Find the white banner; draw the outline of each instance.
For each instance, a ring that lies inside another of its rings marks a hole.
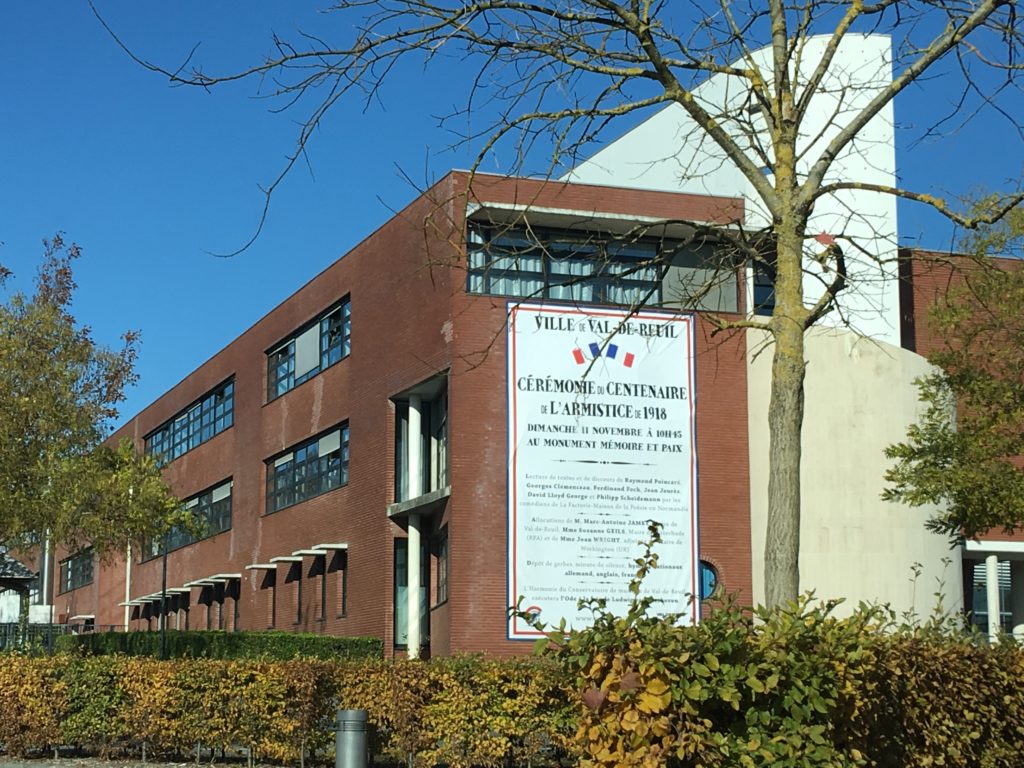
[[[644,583],[644,594],[657,598],[656,611],[685,613],[695,623],[699,608],[696,600],[698,559],[694,414],[693,315],[650,311],[634,313],[608,308],[519,303],[509,305],[508,346],[509,467],[508,472],[508,601],[513,606],[522,597],[522,607],[552,627],[564,617],[570,626],[586,626],[590,613],[576,609],[578,599],[604,597],[612,611],[624,612],[630,599],[628,588],[650,519],[662,524],[663,543],[656,548],[660,563]],[[510,639],[533,638],[539,634],[515,616],[509,622]]]

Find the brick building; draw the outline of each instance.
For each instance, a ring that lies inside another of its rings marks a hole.
[[[269,628],[382,637],[388,653],[405,653],[411,625],[427,654],[523,652],[506,612],[519,592],[514,493],[525,492],[510,468],[525,435],[517,435],[516,379],[521,373],[510,327],[517,310],[542,302],[545,311],[587,318],[618,313],[654,288],[653,302],[679,306],[679,287],[705,278],[714,250],[694,243],[672,254],[670,270],[656,281],[638,265],[653,253],[687,240],[685,228],[665,220],[732,222],[743,216],[742,199],[477,175],[453,172],[120,429],[111,439],[128,438],[163,460],[171,487],[208,526],[200,540],[178,530],[167,539],[167,626],[232,630]],[[1017,537],[996,535],[954,551],[922,525],[929,510],[902,510],[879,501],[884,446],[901,439],[919,409],[913,380],[929,370],[921,354],[935,346],[922,319],[952,274],[905,251],[899,291],[900,347],[834,328],[820,328],[808,335],[801,570],[802,583],[822,595],[881,601],[926,613],[933,607],[932,590],[908,587],[912,565],[923,564],[923,581],[944,580],[951,610],[962,606],[981,616],[987,590],[999,580],[1007,628],[1024,621],[1010,595],[1024,557]],[[743,317],[758,293],[754,276],[737,267],[700,298],[693,311],[664,314],[658,323],[686,320],[692,328],[693,511],[699,498],[699,535],[694,528],[692,576],[671,588],[678,598],[707,589],[712,578],[744,602],[761,600],[766,474],[767,355],[757,355],[765,340],[754,330],[712,337],[705,310]],[[65,621],[157,629],[163,591],[161,542],[153,542],[120,562],[100,566],[88,552],[56,554],[54,615]],[[588,535],[613,528],[596,492],[580,500],[584,522],[562,540],[567,551]],[[576,584],[573,596],[607,596],[623,587],[635,547],[621,558],[628,568],[607,588]],[[555,353],[580,363],[615,357],[611,347],[588,352],[583,345]],[[666,509],[643,502],[627,510],[634,521],[665,516]],[[643,538],[634,526],[618,543]],[[573,583],[578,569],[551,584]]]
[[[598,262],[636,264],[667,239],[684,236],[660,225],[630,241],[631,252],[612,253],[602,244],[639,223],[678,218],[721,223],[738,220],[743,204],[735,199],[479,176],[467,195],[468,175],[453,172],[121,428],[111,439],[128,438],[163,460],[171,488],[206,522],[209,535],[196,542],[184,532],[173,532],[167,543],[168,627],[282,629],[383,637],[387,649],[403,652],[408,632],[409,567],[421,550],[422,638],[432,654],[482,650],[493,653],[523,651],[523,644],[507,640],[508,436],[506,325],[510,298],[531,297],[568,308],[631,302],[653,286],[668,302],[674,281],[701,270],[708,254],[695,246],[673,256],[674,267],[661,283],[642,270],[610,281]],[[700,509],[700,554],[706,569],[743,600],[751,600],[750,490],[746,480],[746,352],[744,335],[711,339],[711,328],[698,311],[694,325],[695,423]],[[103,624],[156,629],[162,590],[161,542],[154,542],[118,564],[93,564],[90,552],[58,554],[56,615]],[[518,251],[514,267],[483,263],[484,242],[501,241],[510,250],[527,241],[544,241],[547,256]],[[716,310],[743,312],[744,286],[737,272],[711,299]],[[559,264],[573,264],[568,280],[557,274]],[[410,557],[409,530],[422,544]]]

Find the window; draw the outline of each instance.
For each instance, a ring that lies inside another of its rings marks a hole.
[[[469,259],[468,290],[472,293],[630,305],[646,302],[657,303],[661,301],[661,277],[658,264],[659,246],[655,240],[622,242],[594,233],[471,225],[468,235]]]
[[[168,553],[230,529],[232,521],[232,496],[233,482],[229,480],[184,502],[183,507],[191,511],[200,529],[196,534],[179,527],[172,528],[166,535],[166,544]],[[144,561],[162,555],[162,539],[149,540],[144,549]]]
[[[160,463],[167,463],[177,458],[233,425],[233,380],[229,380],[171,419],[145,438],[145,453],[154,457]]]
[[[753,268],[753,313],[760,315],[766,315],[770,316],[773,312],[775,304],[775,298],[774,277],[768,268],[759,264]]]
[[[93,582],[93,552],[90,547],[60,562],[60,592],[65,593],[89,584]]]
[[[716,594],[719,584],[719,579],[717,569],[711,564],[706,561],[701,560],[699,564],[699,598],[701,601],[710,599]]]
[[[327,569],[328,573],[336,573],[337,593],[336,598],[337,618],[343,618],[347,616],[347,594],[348,590],[347,573],[347,552],[341,550],[337,550],[330,559]]]
[[[448,530],[447,526],[440,531],[437,539],[436,594],[436,604],[440,604],[448,601],[448,593],[449,545]]]
[[[396,647],[406,648],[408,640],[408,618],[407,605],[408,583],[408,540],[403,538],[394,540],[394,643]],[[424,541],[421,551],[420,597],[420,626],[422,645],[429,643],[429,613],[428,609],[429,563],[428,550]]]
[[[267,513],[274,512],[344,485],[348,482],[349,448],[349,426],[345,424],[328,433],[298,445],[289,451],[267,462]]]
[[[986,581],[986,564],[984,560],[974,563],[966,562],[971,574],[970,583],[971,592],[968,598],[968,607],[970,611],[971,623],[983,633],[988,633],[988,607]],[[998,563],[999,621],[1003,631],[1009,634],[1013,629],[1013,616],[1010,606],[1010,597],[1012,590],[1010,561],[1001,559]]]
[[[268,353],[268,400],[278,397],[344,358],[350,353],[351,330],[351,310],[350,301],[347,297],[343,302],[297,333]]]
[[[417,388],[425,393],[420,396],[420,420],[421,428],[419,437],[420,451],[420,494],[445,488],[448,484],[448,402],[445,376],[440,376]],[[409,399],[395,399],[396,435],[395,440],[396,480],[395,499],[402,502],[411,498],[408,468],[409,458]]]

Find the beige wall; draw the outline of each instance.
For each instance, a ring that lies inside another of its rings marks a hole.
[[[921,410],[913,380],[929,371],[929,363],[915,353],[838,329],[817,329],[807,337],[806,405],[803,432],[801,548],[800,573],[802,590],[814,589],[818,598],[847,598],[839,612],[847,612],[861,600],[887,602],[899,613],[912,608],[923,618],[934,609],[941,579],[945,610],[959,610],[962,599],[960,550],[924,528],[927,511],[881,501],[883,474],[889,463],[882,452],[885,446],[905,438],[906,428]],[[748,331],[750,466],[753,587],[756,602],[764,601],[763,552],[767,516],[768,444],[767,416],[772,348],[765,346],[760,331]],[[916,562],[924,569],[914,585],[911,570]]]

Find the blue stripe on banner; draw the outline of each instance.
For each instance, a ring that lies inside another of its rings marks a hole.
[[[600,356],[600,346],[596,343],[589,343],[589,349],[591,353],[592,357],[596,358]]]
[[[606,356],[611,359],[615,359],[617,354],[617,345],[613,344],[609,344],[606,349]]]

